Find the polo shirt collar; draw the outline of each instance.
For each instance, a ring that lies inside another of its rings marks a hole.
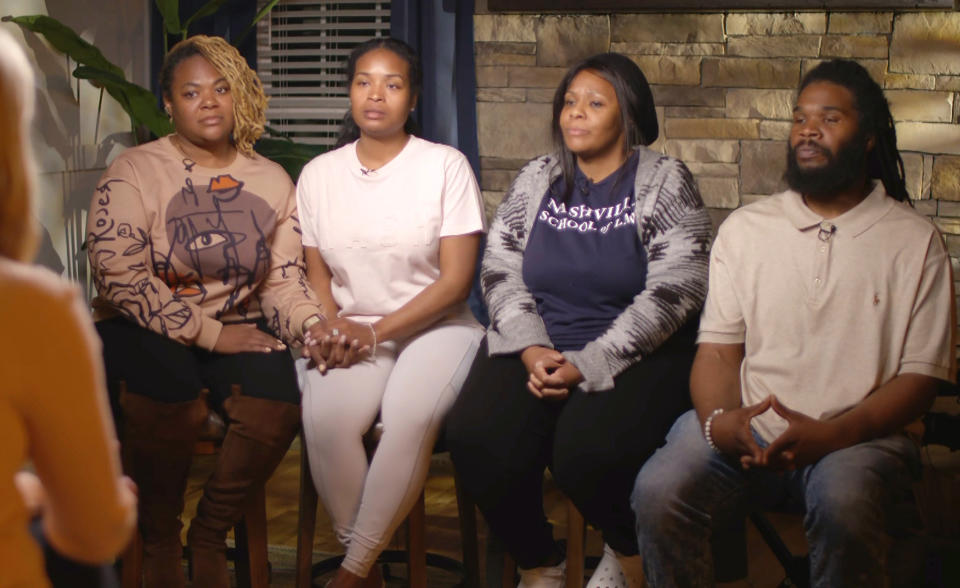
[[[888,197],[883,186],[882,182],[874,180],[873,188],[866,198],[852,209],[826,222],[836,226],[839,231],[845,233],[851,237],[857,237],[877,222],[896,204],[893,198]],[[806,206],[801,195],[793,190],[788,190],[785,208],[785,214],[793,226],[798,230],[803,231],[819,226],[825,220]]]

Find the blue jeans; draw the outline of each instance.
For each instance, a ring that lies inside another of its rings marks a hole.
[[[714,453],[706,443],[694,410],[679,417],[667,436],[667,443],[647,461],[637,478],[631,500],[637,523],[638,542],[647,580],[651,586],[714,586],[714,568],[711,550],[712,531],[733,517],[744,517],[750,509],[769,508],[792,500],[805,507],[804,526],[810,550],[811,586],[883,586],[888,583],[886,565],[891,543],[887,515],[893,505],[909,494],[913,478],[920,472],[919,447],[903,434],[889,436],[833,452],[812,465],[787,473],[759,469],[743,471],[737,461]]]

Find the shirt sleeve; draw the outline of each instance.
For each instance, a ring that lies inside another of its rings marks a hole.
[[[265,317],[281,338],[289,343],[302,338],[302,323],[307,317],[321,312],[320,305],[307,281],[302,247],[300,223],[297,214],[296,200],[293,185],[287,180],[287,195],[278,214],[280,221],[274,233],[271,249],[271,266],[270,271],[260,290],[261,307]]]
[[[218,340],[222,323],[205,315],[200,307],[177,297],[162,279],[155,275],[150,257],[152,248],[150,228],[141,193],[143,186],[129,162],[120,159],[104,175],[94,193],[88,214],[86,247],[93,277],[99,296],[98,304],[104,303],[135,323],[182,343],[212,350]]]
[[[440,229],[441,237],[481,232],[485,230],[485,222],[481,194],[471,167],[465,157],[457,151],[453,151],[453,156],[446,158],[444,174],[445,178],[442,199],[442,221]]]
[[[721,227],[711,252],[708,293],[701,318],[697,343],[739,344],[745,342],[746,327],[743,313],[732,276],[724,227]]]
[[[691,174],[679,160],[667,159],[656,168],[662,174],[649,184],[651,196],[642,202],[642,211],[637,220],[648,261],[645,287],[599,338],[588,343],[582,350],[565,352],[564,356],[576,366],[585,379],[579,387],[588,392],[613,389],[614,377],[655,350],[699,312],[706,294],[711,226],[710,219]]]
[[[136,520],[136,506],[132,495],[121,490],[117,443],[106,395],[99,341],[76,288],[64,288],[59,294],[33,296],[34,309],[23,308],[25,316],[31,317],[31,326],[18,331],[24,339],[19,365],[24,376],[18,389],[17,405],[24,419],[30,444],[30,455],[47,497],[43,519],[45,534],[54,546],[65,555],[84,562],[99,563],[113,558],[127,544]]]
[[[315,200],[317,195],[311,184],[315,163],[306,166],[301,173],[296,186],[296,203],[299,214],[302,241],[302,245],[308,247],[319,247],[319,240],[315,232]]]
[[[906,335],[899,373],[917,373],[952,382],[956,380],[956,363],[954,357],[955,342],[953,337],[956,323],[952,273],[949,257],[939,234],[934,231],[928,242],[922,271]]]

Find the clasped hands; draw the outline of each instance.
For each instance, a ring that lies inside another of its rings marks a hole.
[[[303,357],[311,359],[311,367],[316,367],[323,375],[328,369],[348,367],[370,356],[376,344],[375,335],[372,325],[343,318],[327,321],[321,321],[312,325],[304,333],[304,345],[301,353]]]
[[[762,401],[751,406],[745,406],[718,414],[711,423],[711,435],[718,448],[725,454],[738,456],[743,469],[758,467],[789,471],[814,463],[827,454],[845,446],[841,428],[832,420],[821,421],[790,409],[781,403],[775,396],[771,395]],[[788,428],[765,448],[761,448],[754,438],[750,425],[751,419],[771,409],[787,421]]]
[[[582,382],[584,378],[578,368],[568,361],[559,351],[541,346],[530,346],[523,350],[520,357],[529,374],[527,385],[528,390],[535,396],[542,399],[547,398],[563,399],[567,397],[571,388]]]

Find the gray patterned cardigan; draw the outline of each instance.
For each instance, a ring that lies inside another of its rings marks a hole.
[[[579,388],[588,392],[612,389],[614,377],[653,351],[689,319],[698,313],[706,295],[711,222],[689,170],[678,160],[640,146],[635,188],[638,235],[647,255],[647,275],[645,288],[600,337],[588,343],[582,350],[565,352],[564,356],[579,369],[584,378]],[[533,344],[553,348],[533,297],[522,279],[523,253],[540,204],[550,185],[561,173],[559,161],[553,154],[532,160],[522,168],[499,207],[491,226],[481,268],[481,282],[491,321],[487,334],[489,353],[493,355],[516,353]]]

